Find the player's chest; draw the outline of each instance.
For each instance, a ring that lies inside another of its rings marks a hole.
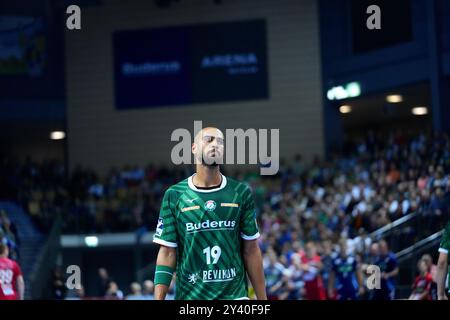
[[[183,195],[178,201],[176,210],[177,212],[177,220],[183,222],[191,222],[195,223],[202,222],[207,220],[219,222],[222,221],[238,221],[241,213],[242,207],[241,201],[235,195],[224,195],[220,196],[213,194],[210,195],[206,194],[189,194],[187,195]]]

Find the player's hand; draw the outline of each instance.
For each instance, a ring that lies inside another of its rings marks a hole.
[[[444,294],[445,295],[440,295],[438,296],[438,300],[448,300],[448,297]]]

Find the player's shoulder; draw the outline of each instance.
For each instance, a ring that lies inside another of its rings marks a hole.
[[[165,197],[168,197],[172,202],[174,198],[179,198],[188,188],[188,178],[184,179],[179,182],[168,187],[165,191]]]
[[[182,180],[177,183],[170,186],[166,189],[166,193],[183,193],[188,187],[188,178]]]
[[[251,192],[251,189],[248,183],[243,181],[239,181],[233,178],[227,177],[226,176],[227,181],[227,185],[236,190],[238,190],[242,192]]]

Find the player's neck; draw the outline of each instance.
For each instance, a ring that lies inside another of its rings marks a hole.
[[[219,166],[214,166],[214,167],[202,165],[203,164],[197,164],[196,171],[196,173],[193,178],[193,184],[197,187],[210,187],[220,185],[222,178]]]

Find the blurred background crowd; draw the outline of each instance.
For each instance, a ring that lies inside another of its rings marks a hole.
[[[405,215],[417,211],[428,217],[430,223],[424,228],[441,227],[448,213],[450,184],[449,174],[450,156],[450,141],[448,135],[426,134],[410,137],[398,133],[380,137],[370,133],[364,139],[348,142],[348,153],[335,155],[328,161],[317,158],[311,165],[305,165],[300,154],[288,162],[282,162],[280,170],[276,177],[267,177],[252,173],[235,172],[234,176],[250,185],[253,191],[263,232],[268,241],[273,243],[273,238],[288,240],[336,240],[342,236],[353,238],[375,230]],[[127,165],[120,169],[114,167],[104,178],[88,168],[77,167],[71,175],[67,176],[64,164],[52,161],[35,164],[30,158],[23,163],[3,159],[2,167],[3,177],[9,191],[15,190],[15,197],[43,229],[48,229],[56,212],[64,213],[64,230],[68,233],[94,233],[128,231],[144,228],[148,230],[154,229],[159,211],[159,205],[166,188],[192,174],[190,167],[171,169],[152,166],[143,167]]]
[[[345,251],[358,263],[353,276],[359,275],[356,269],[365,271],[367,265],[382,261],[387,256],[392,255],[385,240],[380,244],[369,233],[412,213],[422,216],[420,231],[415,228],[405,228],[395,240],[396,244],[418,241],[420,235],[435,232],[443,227],[448,218],[450,199],[450,138],[446,135],[424,133],[414,136],[405,136],[400,133],[393,133],[388,136],[378,136],[370,133],[364,138],[349,142],[348,149],[353,151],[334,155],[333,160],[325,161],[317,158],[311,166],[304,164],[300,155],[288,163],[283,163],[277,176],[268,178],[250,173],[235,172],[236,178],[247,182],[253,190],[261,236],[259,242],[264,255],[268,289],[272,298],[283,299],[299,299],[311,296],[310,290],[317,290],[315,298],[334,298],[327,285],[333,261],[340,253],[338,242],[345,240]],[[121,169],[112,169],[106,177],[100,177],[91,170],[78,168],[68,177],[63,164],[49,161],[39,164],[29,159],[24,163],[2,161],[3,177],[9,191],[16,190],[15,197],[42,231],[48,231],[56,215],[62,214],[64,233],[82,234],[132,231],[141,234],[154,231],[159,212],[160,202],[166,188],[188,176],[189,168],[170,170],[149,165],[145,168],[126,166]],[[9,220],[4,210],[0,215],[2,240],[10,246],[12,256],[17,258],[19,241],[16,228]],[[119,299],[124,297],[114,281],[110,281],[100,296],[105,296],[108,290]],[[133,283],[130,287],[132,297],[142,291],[141,284]],[[315,279],[315,286],[307,285],[307,278]],[[393,257],[393,266],[389,266],[393,271],[397,266]],[[308,264],[318,270],[309,272]],[[433,263],[427,260],[427,269]],[[101,277],[107,277],[101,269]],[[364,298],[372,298],[365,292]]]

